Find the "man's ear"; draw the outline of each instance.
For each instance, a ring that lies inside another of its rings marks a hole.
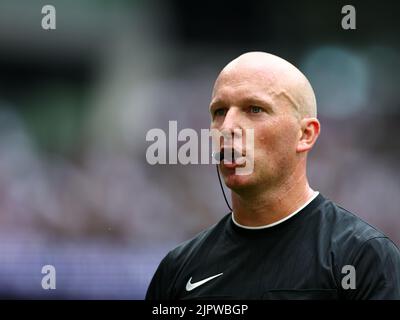
[[[317,118],[303,118],[300,123],[301,125],[301,129],[300,136],[296,150],[298,152],[303,152],[308,151],[312,148],[316,141],[320,133],[320,124]]]

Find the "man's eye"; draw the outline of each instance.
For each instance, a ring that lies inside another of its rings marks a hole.
[[[259,113],[263,111],[264,110],[260,107],[256,106],[251,106],[250,108],[250,112],[253,113]]]
[[[223,108],[219,108],[214,111],[214,116],[224,116],[225,114],[225,109]]]

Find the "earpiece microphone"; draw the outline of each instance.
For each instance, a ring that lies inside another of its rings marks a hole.
[[[220,162],[223,160],[228,160],[233,163],[237,159],[243,156],[242,155],[242,154],[236,150],[232,149],[228,149],[226,153],[224,149],[220,150],[222,151],[216,152],[212,152],[212,156],[216,161]]]
[[[224,158],[224,150],[219,151],[221,152],[212,152],[212,158],[219,162],[221,162]]]

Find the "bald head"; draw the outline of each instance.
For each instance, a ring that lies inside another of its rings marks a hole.
[[[289,62],[277,56],[263,52],[250,52],[243,54],[226,65],[219,75],[214,86],[213,95],[221,82],[236,82],[256,81],[263,86],[269,95],[273,97],[282,97],[293,107],[300,119],[307,117],[316,117],[317,111],[316,100],[314,92],[309,82],[302,72]]]

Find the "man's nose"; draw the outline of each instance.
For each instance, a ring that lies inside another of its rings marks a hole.
[[[240,118],[241,117],[240,108],[232,107],[227,110],[221,127],[220,128],[220,132],[223,134],[220,141],[221,145],[225,145],[228,146],[234,143],[235,138],[241,140],[242,134],[242,122]]]
[[[232,107],[227,110],[225,115],[224,120],[220,129],[223,131],[233,133],[235,129],[237,129],[236,130],[241,128],[240,117],[240,113],[238,109],[234,107]]]

